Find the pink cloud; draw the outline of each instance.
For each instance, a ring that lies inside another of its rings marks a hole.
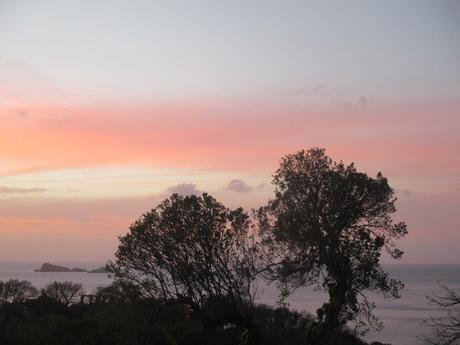
[[[202,193],[198,190],[196,185],[192,183],[182,183],[177,185],[166,188],[169,193],[184,195],[198,195]]]

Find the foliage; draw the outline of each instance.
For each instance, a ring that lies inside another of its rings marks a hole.
[[[120,244],[116,253],[116,261],[110,264],[110,269],[120,281],[135,283],[144,295],[164,299],[180,299],[194,308],[200,308],[210,300],[226,300],[230,303],[243,304],[251,304],[254,296],[253,285],[257,268],[257,250],[249,233],[250,227],[249,217],[241,208],[230,210],[207,194],[200,196],[182,196],[174,194],[142,217],[131,226],[128,234],[120,238]]]
[[[274,176],[275,198],[257,212],[262,237],[270,255],[268,263],[279,263],[270,270],[270,279],[279,281],[283,298],[293,289],[307,285],[316,285],[328,292],[330,300],[318,310],[318,317],[331,329],[337,329],[349,321],[355,321],[358,327],[369,325],[376,328],[380,326],[372,312],[373,304],[368,301],[363,292],[369,290],[382,293],[386,297],[398,297],[402,283],[389,278],[387,274],[380,265],[380,257],[383,248],[395,259],[402,257],[402,252],[396,248],[393,240],[403,237],[407,232],[405,223],[393,223],[391,215],[396,209],[393,189],[389,186],[386,178],[380,173],[374,178],[357,171],[353,164],[346,165],[341,162],[335,162],[325,155],[325,150],[316,148],[284,157]]]
[[[43,294],[52,299],[67,306],[75,303],[79,301],[80,297],[84,292],[81,284],[68,281],[60,282],[55,281],[49,284],[42,290],[42,294]]]
[[[431,327],[432,333],[433,334],[424,336],[423,338],[428,344],[443,345],[450,345],[460,343],[460,294],[447,286],[440,283],[442,294],[433,294],[427,297],[430,303],[446,310],[447,316],[442,318],[431,318],[423,322],[422,325]]]
[[[0,281],[0,304],[8,302],[14,303],[23,302],[28,299],[38,296],[38,291],[30,282],[26,281],[22,281],[15,279],[11,279],[5,282]]]
[[[96,294],[102,296],[107,296],[110,300],[115,301],[121,302],[126,301],[134,301],[138,300],[141,295],[141,291],[139,286],[129,281],[119,279],[119,280],[114,281],[111,285],[103,287],[98,287],[96,290]]]
[[[309,345],[323,344],[361,345],[365,344],[351,334],[345,332],[331,333],[328,339],[336,342],[322,342],[323,338],[308,337],[315,323],[310,315],[291,311],[285,308],[275,308],[263,305],[254,305],[250,307],[230,308],[225,304],[207,302],[199,311],[192,310],[187,304],[177,300],[167,301],[143,297],[131,300],[118,300],[100,304],[75,304],[67,306],[41,294],[38,298],[25,301],[21,303],[6,303],[0,306],[0,345],[140,345],[144,344],[169,345]],[[229,320],[228,314],[233,314]]]

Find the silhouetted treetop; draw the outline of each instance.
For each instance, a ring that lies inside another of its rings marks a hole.
[[[66,306],[79,302],[80,296],[84,293],[83,289],[82,284],[78,283],[74,283],[69,281],[65,281],[61,282],[56,281],[46,285],[46,287],[42,290],[42,294]]]
[[[253,239],[248,234],[250,223],[248,215],[240,208],[233,210],[227,208],[208,194],[185,196],[174,194],[169,198],[163,201],[155,208],[145,214],[130,227],[128,234],[120,238],[120,244],[116,253],[116,261],[110,264],[111,270],[115,272],[117,278],[137,284],[145,294],[166,299],[177,298],[186,301],[194,307],[200,307],[210,299],[228,299],[236,303],[253,303],[253,285],[256,270],[257,250],[253,243]]]
[[[29,281],[13,279],[6,281],[0,281],[0,304],[5,303],[20,303],[25,301],[38,295],[38,291]]]

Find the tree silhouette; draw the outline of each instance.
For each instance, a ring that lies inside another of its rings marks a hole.
[[[22,281],[15,279],[11,279],[5,282],[0,281],[0,304],[5,303],[20,303],[25,301],[38,295],[38,290],[28,281]]]
[[[391,215],[395,210],[395,199],[393,190],[380,172],[374,179],[357,171],[353,164],[347,165],[341,162],[335,162],[325,155],[325,149],[314,148],[284,157],[274,176],[275,198],[257,212],[262,236],[270,254],[271,262],[278,260],[279,265],[272,268],[270,277],[279,281],[282,291],[282,297],[287,295],[294,289],[307,285],[316,285],[328,292],[329,300],[317,311],[319,320],[325,323],[327,330],[336,330],[349,321],[354,321],[359,328],[368,327],[380,328],[381,324],[372,314],[373,304],[364,296],[364,291],[369,290],[382,293],[386,297],[398,297],[402,283],[391,279],[381,266],[380,257],[383,248],[395,259],[402,257],[402,252],[396,248],[393,240],[402,238],[407,232],[405,223],[393,223]]]
[[[422,325],[431,327],[432,331],[432,335],[427,335],[422,337],[427,343],[435,345],[448,345],[457,344],[460,340],[460,294],[451,289],[445,285],[441,284],[440,285],[442,292],[441,294],[434,294],[427,296],[427,298],[431,304],[441,307],[445,310],[447,314],[446,317],[440,318],[431,318],[423,322]]]
[[[131,226],[128,234],[120,238],[120,244],[116,253],[116,261],[109,264],[110,270],[114,272],[117,279],[137,284],[145,295],[166,299],[178,299],[187,303],[193,308],[198,309],[210,301],[227,300],[234,304],[251,304],[253,300],[253,285],[256,269],[256,247],[252,245],[252,240],[248,233],[250,226],[249,216],[240,208],[232,211],[207,194],[186,196],[174,194],[149,212],[145,214]]]
[[[79,299],[83,292],[82,284],[76,283],[68,281],[60,282],[57,281],[50,283],[42,290],[42,294],[43,294],[52,299],[59,302],[66,306],[73,304],[79,301]]]

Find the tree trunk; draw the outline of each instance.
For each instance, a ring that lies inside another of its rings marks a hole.
[[[343,321],[340,316],[343,306],[345,302],[345,290],[342,286],[338,285],[329,291],[329,301],[328,306],[325,311],[325,315],[324,320],[326,328],[327,329],[332,331],[336,331],[343,325]]]

